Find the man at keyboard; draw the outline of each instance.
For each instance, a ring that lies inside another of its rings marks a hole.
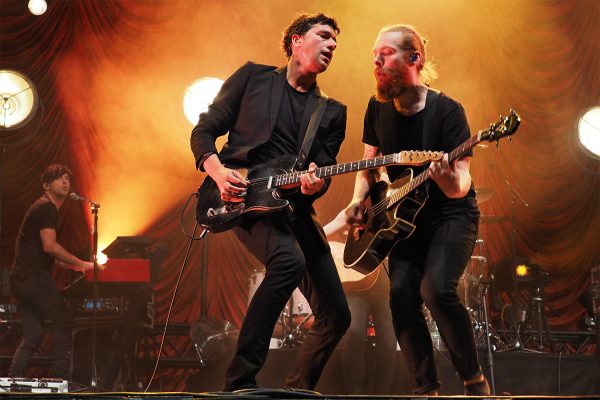
[[[24,377],[31,355],[37,350],[43,338],[43,324],[46,319],[52,321],[54,333],[52,343],[52,373],[54,377],[66,379],[69,371],[69,361],[72,344],[71,315],[69,307],[51,277],[51,269],[55,262],[61,267],[82,271],[93,269],[93,263],[81,260],[64,249],[56,240],[56,233],[58,221],[58,211],[69,194],[71,172],[68,167],[54,163],[46,169],[41,178],[43,194],[28,210],[21,225],[16,242],[14,262],[10,274],[10,288],[17,300],[23,323],[23,338],[13,357],[9,373],[10,377]]]

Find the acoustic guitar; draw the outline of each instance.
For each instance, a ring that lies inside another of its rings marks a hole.
[[[427,198],[425,193],[419,187],[429,179],[427,169],[413,178],[413,172],[409,167],[405,174],[401,176],[390,185],[383,181],[377,182],[370,192],[366,201],[365,226],[351,226],[347,236],[343,259],[345,266],[356,270],[364,274],[369,274],[377,268],[389,253],[398,241],[406,239],[411,236],[415,229],[414,221],[424,205]],[[479,132],[450,152],[448,157],[450,163],[463,155],[470,149],[482,141],[495,141],[515,133],[521,121],[520,116],[512,109],[508,116],[500,118],[496,123],[492,123],[488,129]]]

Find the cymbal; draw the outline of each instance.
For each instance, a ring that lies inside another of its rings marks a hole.
[[[481,215],[480,218],[480,223],[487,224],[496,223],[504,221],[508,219],[506,216],[496,215]]]
[[[490,199],[494,194],[494,189],[491,187],[481,187],[475,189],[476,194],[477,202],[480,203],[484,202]]]

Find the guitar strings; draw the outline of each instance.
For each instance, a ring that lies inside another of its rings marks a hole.
[[[315,174],[320,178],[323,171],[327,175],[327,169],[331,169],[332,173],[329,175],[335,175],[340,174],[339,170],[341,169],[344,173],[353,171],[353,164],[358,165],[356,170],[360,169],[360,164],[363,163],[368,166],[369,162],[373,160],[373,167],[380,167],[390,163],[397,154],[402,154],[403,157],[409,157],[403,154],[408,151],[402,151],[402,152],[394,154],[378,156],[371,159],[355,161],[331,166],[320,167],[315,170]],[[288,175],[293,175],[289,178],[293,180],[299,178],[300,175],[308,173],[308,170],[304,170],[266,177],[256,178],[249,181],[249,186],[261,184],[270,180],[281,180],[281,177]],[[350,167],[350,171],[346,171],[346,166]],[[334,169],[338,172],[333,173]],[[296,183],[295,181],[290,183]]]

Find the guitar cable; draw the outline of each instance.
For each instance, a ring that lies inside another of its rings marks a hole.
[[[153,381],[157,371],[161,356],[170,318],[174,303],[185,267],[190,253],[193,242],[204,238],[208,232],[208,229],[204,228],[202,232],[197,236],[194,236],[198,227],[198,222],[196,221],[191,235],[185,230],[184,223],[184,214],[191,199],[194,195],[198,198],[198,192],[194,192],[189,196],[181,210],[180,217],[180,227],[182,231],[190,240],[183,260],[180,269],[172,296],[164,326],[158,353],[154,367],[148,383],[143,392],[147,393]]]
[[[185,211],[188,207],[189,203],[194,195],[197,199],[199,196],[200,187],[196,192],[191,193],[188,197],[181,210],[180,215],[180,227],[185,236],[191,240],[201,240],[205,236],[206,232],[206,227],[204,230],[198,237],[195,237],[194,234],[198,225],[196,221],[194,228],[194,233],[190,234],[186,231],[184,221]]]

